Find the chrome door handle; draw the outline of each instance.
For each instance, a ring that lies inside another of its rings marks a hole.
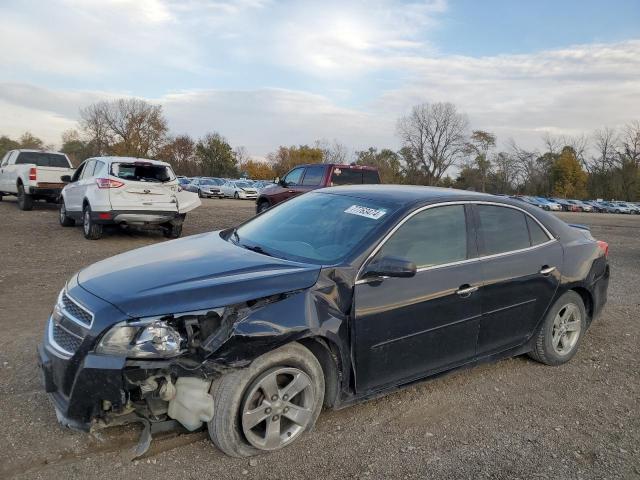
[[[548,275],[557,269],[556,268],[555,266],[543,266],[539,272],[540,274],[544,275]]]
[[[463,296],[468,296],[477,291],[479,287],[475,286],[463,285],[456,292],[458,295]]]

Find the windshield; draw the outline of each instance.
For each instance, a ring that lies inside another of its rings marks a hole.
[[[203,179],[205,180],[200,180],[200,184],[207,185],[218,185],[215,182],[209,179]]]
[[[70,166],[66,156],[61,154],[48,153],[44,152],[20,152],[14,164],[34,164],[40,167],[48,167],[69,168]]]
[[[334,264],[340,261],[368,235],[383,224],[397,208],[395,205],[383,204],[353,197],[323,193],[307,193],[284,203],[256,217],[237,229],[229,240],[249,248],[259,247],[264,253],[279,257],[319,264]]]
[[[163,165],[157,165],[141,162],[133,163],[113,163],[111,169],[111,174],[121,179],[144,182],[150,182],[163,183],[173,180],[175,176],[171,168]]]
[[[248,188],[251,186],[246,182],[235,182],[235,185],[241,188]]]

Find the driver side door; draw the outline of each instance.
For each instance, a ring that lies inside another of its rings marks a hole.
[[[476,259],[477,249],[470,219],[471,209],[463,204],[427,207],[412,213],[383,241],[370,261],[375,261],[388,256],[398,257],[414,262],[417,267],[416,275],[408,278],[376,277],[357,280],[355,288],[355,310],[353,332],[356,367],[356,388],[358,392],[380,389],[391,385],[403,383],[469,362],[475,358],[481,310],[479,290],[482,280]]]
[[[93,160],[89,159],[82,163],[74,173],[70,182],[64,189],[64,194],[65,206],[68,212],[82,212],[82,204],[84,192],[82,181],[89,164],[93,165]]]

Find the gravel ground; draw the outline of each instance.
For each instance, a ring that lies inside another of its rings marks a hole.
[[[0,202],[0,329],[0,478],[219,478],[346,478],[552,478],[599,479],[640,478],[640,323],[640,216],[620,216],[604,214],[561,214],[568,221],[591,225],[594,236],[609,242],[612,271],[608,306],[585,337],[576,358],[562,367],[548,367],[520,357],[465,370],[405,389],[381,398],[338,411],[323,411],[315,430],[293,447],[251,460],[228,458],[216,450],[204,432],[166,434],[155,438],[150,452],[142,460],[129,461],[129,452],[139,436],[136,427],[114,428],[94,436],[61,429],[39,381],[35,349],[42,335],[44,323],[65,280],[79,269],[98,260],[137,247],[165,241],[161,234],[146,232],[115,232],[96,242],[85,241],[79,228],[60,228],[53,206],[39,205],[31,212],[20,212],[10,198]],[[183,234],[187,235],[228,227],[253,215],[253,202],[211,199],[188,217]]]

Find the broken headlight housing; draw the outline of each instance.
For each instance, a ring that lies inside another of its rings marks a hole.
[[[164,320],[157,317],[147,319],[143,319],[132,322],[121,322],[111,327],[100,340],[96,349],[96,353],[123,356],[131,358],[168,358],[176,356],[182,352],[182,344],[184,340],[178,331]]]

